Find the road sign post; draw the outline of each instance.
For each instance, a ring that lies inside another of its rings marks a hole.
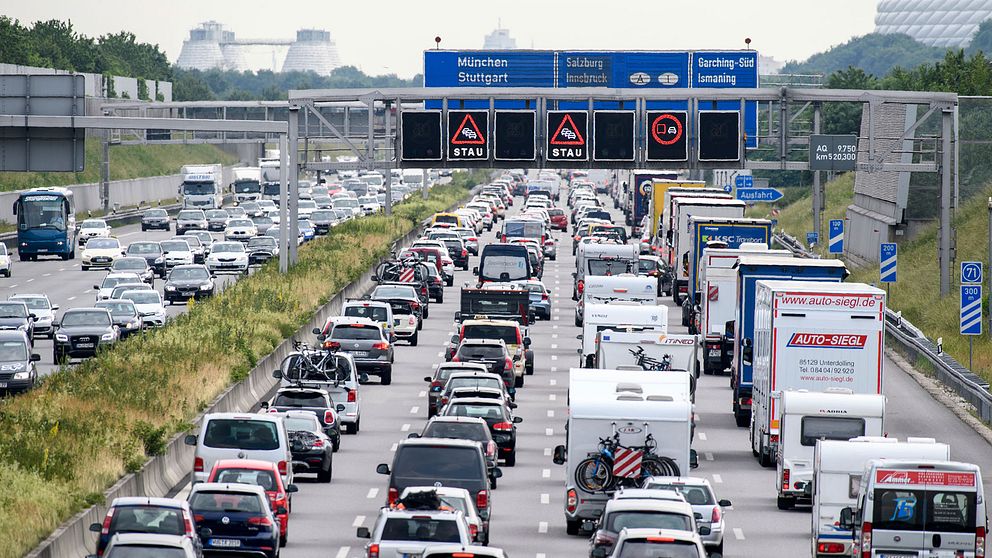
[[[979,284],[983,283],[983,263],[979,261],[968,261],[964,262],[961,262],[960,280],[962,284],[969,284],[967,283]]]
[[[844,220],[840,219],[831,220],[829,224],[829,238],[828,245],[829,253],[834,254],[843,254],[844,250]]]
[[[816,244],[818,244],[818,234],[815,232],[807,232],[806,237],[807,245],[811,247]]]
[[[886,283],[887,301],[887,305],[891,305],[891,284],[897,281],[897,244],[893,243],[880,243],[880,282]]]
[[[973,350],[973,337],[982,335],[983,326],[982,291],[982,284],[973,285],[969,284],[960,286],[960,331],[961,335],[969,336],[969,370],[973,368],[972,356]]]

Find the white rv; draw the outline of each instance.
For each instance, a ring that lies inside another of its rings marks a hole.
[[[619,332],[608,329],[598,332],[596,350],[595,367],[606,369],[632,369],[642,367],[638,363],[640,355],[659,362],[669,361],[670,370],[684,370],[694,377],[699,375],[697,352],[699,347],[696,335],[674,334],[663,334],[659,335],[643,332]]]
[[[598,332],[609,329],[619,332],[639,332],[651,335],[664,335],[668,333],[668,308],[664,306],[644,305],[628,302],[615,302],[611,304],[586,304],[583,320],[583,333],[576,337],[582,341],[582,347],[578,350],[580,357],[579,367],[591,367],[596,355],[595,343]]]
[[[609,303],[619,301],[626,301],[644,305],[654,305],[657,301],[657,281],[651,277],[643,277],[626,273],[621,274],[604,276],[586,276],[582,295],[575,309],[575,326],[581,327],[583,319],[584,305],[592,303]]]

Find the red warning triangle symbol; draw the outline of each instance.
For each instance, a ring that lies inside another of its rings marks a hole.
[[[585,142],[584,138],[569,113],[565,115],[554,134],[551,136],[550,145],[569,146],[584,146]]]
[[[471,114],[467,113],[457,128],[451,139],[451,144],[456,145],[486,145],[486,139],[480,130]]]

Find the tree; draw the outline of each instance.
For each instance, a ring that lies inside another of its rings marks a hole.
[[[973,54],[983,52],[988,55],[992,55],[992,20],[985,20],[979,27],[978,31],[974,35],[968,49],[968,54]]]
[[[863,103],[826,103],[822,110],[823,117],[822,132],[826,134],[859,134]],[[832,89],[845,89],[866,90],[878,88],[878,80],[872,75],[857,67],[849,66],[848,68],[831,74],[826,81],[825,86]]]
[[[816,54],[803,62],[791,61],[783,68],[782,73],[817,74],[828,75],[852,66],[860,68],[869,74],[880,76],[885,75],[896,67],[912,68],[928,62],[936,62],[944,56],[944,49],[923,45],[907,35],[899,34],[883,34],[873,33],[852,39],[846,43],[836,46],[824,52]]]

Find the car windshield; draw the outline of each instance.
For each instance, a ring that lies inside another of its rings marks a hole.
[[[229,213],[225,210],[209,210],[204,213],[205,217],[212,220],[219,219],[225,219],[229,218]]]
[[[288,417],[284,419],[285,428],[289,431],[294,432],[300,431],[313,432],[315,433],[321,431],[320,425],[316,418],[310,419],[295,417]]]
[[[277,245],[276,239],[272,238],[255,237],[255,238],[250,239],[247,245],[248,248],[271,248]]]
[[[259,514],[265,510],[265,506],[256,494],[245,494],[233,492],[209,491],[202,491],[194,494],[190,500],[190,506],[194,511],[235,513],[237,512]]]
[[[128,291],[147,290],[152,290],[151,286],[145,283],[133,283],[127,282],[115,286],[111,292],[110,298],[115,299],[119,299],[121,294]]]
[[[333,201],[333,207],[338,208],[354,208],[359,206],[359,203],[357,199],[345,198],[340,198]]]
[[[350,340],[381,340],[381,330],[376,326],[372,326],[360,324],[347,324],[334,326],[330,336],[331,339]]]
[[[150,290],[145,291],[126,291],[120,296],[124,299],[130,300],[136,304],[161,304],[161,299],[158,291]]]
[[[233,243],[216,243],[212,246],[211,253],[245,253],[245,246],[239,242],[235,242]]]
[[[475,388],[479,387],[490,388],[501,388],[501,381],[495,378],[465,377],[458,377],[450,379],[446,386],[446,391],[451,391],[458,388]]]
[[[166,252],[190,252],[189,244],[184,241],[163,241],[161,243],[162,249]]]
[[[498,402],[493,404],[471,403],[461,403],[460,400],[456,400],[447,407],[445,415],[450,416],[461,416],[500,420],[506,418],[503,412],[502,404]]]
[[[119,317],[133,317],[137,314],[135,308],[132,302],[108,301],[97,302],[95,306],[99,308],[105,308],[111,312],[112,316]]]
[[[324,394],[310,391],[284,391],[276,395],[272,404],[277,407],[310,407],[327,408],[327,403]]]
[[[269,451],[279,449],[279,437],[275,422],[244,418],[234,418],[232,419],[212,419],[208,423],[203,440],[204,446],[216,448],[237,448],[249,450]]]
[[[421,437],[445,438],[454,439],[463,439],[482,442],[488,442],[490,438],[488,434],[488,427],[481,424],[465,423],[445,422],[436,421],[428,424]]]
[[[180,238],[192,248],[196,248],[202,246],[202,244],[199,237],[195,236],[191,234],[185,234]]]
[[[64,314],[62,320],[63,327],[81,327],[88,326],[109,328],[112,324],[109,314],[104,311],[97,312],[93,311],[71,311]]]
[[[105,277],[101,285],[101,289],[109,289],[121,284],[130,282],[139,283],[142,281],[137,276],[132,274],[128,274],[123,276],[111,276],[109,275]]]
[[[692,531],[692,522],[689,516],[682,514],[637,510],[639,511],[620,511],[611,513],[606,522],[606,530],[617,533],[624,529],[646,528],[657,529],[670,529],[682,531]]]
[[[25,342],[14,340],[12,341],[4,341],[0,342],[0,361],[4,362],[19,361],[23,361],[27,360],[27,347]]]
[[[251,227],[255,225],[251,220],[247,219],[231,219],[227,224],[228,227]]]
[[[657,262],[653,260],[648,260],[642,259],[638,261],[638,272],[648,272],[657,270]]]
[[[251,222],[255,224],[256,226],[261,225],[271,225],[275,223],[271,218],[264,216],[255,216],[251,218]]]
[[[436,479],[478,480],[484,479],[483,472],[484,467],[481,461],[481,454],[478,449],[471,447],[435,446],[422,445],[424,446],[406,446],[401,449],[394,460],[393,474],[394,478],[421,478]]]
[[[314,221],[332,221],[336,219],[336,213],[332,211],[328,210],[321,210],[315,212],[311,215],[310,219]]]
[[[673,540],[655,541],[641,539],[623,541],[621,548],[612,555],[621,558],[703,558],[699,553],[696,544],[690,541]]]
[[[804,416],[801,421],[801,445],[811,447],[815,446],[817,440],[847,440],[865,435],[865,420],[861,418],[832,417],[828,416]]]
[[[102,221],[94,221],[86,220],[81,223],[80,228],[84,229],[97,228],[106,228],[107,226],[106,222]]]
[[[171,507],[127,505],[115,507],[109,530],[110,534],[117,533],[142,533],[180,535],[185,535],[185,522],[182,516],[182,512],[179,508]]]
[[[461,534],[456,521],[452,519],[437,520],[427,517],[398,518],[387,518],[382,532],[381,541],[422,541],[444,543],[457,543],[461,541]]]
[[[87,249],[119,249],[120,245],[118,239],[104,238],[91,239],[87,244]]]
[[[200,210],[186,210],[180,211],[177,216],[177,220],[184,220],[188,221],[193,220],[203,220],[206,218],[204,212]],[[224,213],[226,217],[226,212],[221,212]]]
[[[208,279],[209,277],[209,272],[204,268],[197,267],[193,268],[174,268],[169,277],[170,280],[178,280],[182,281]]]
[[[349,306],[345,308],[344,313],[345,316],[367,318],[379,322],[385,322],[388,318],[389,309],[383,306],[373,306]]]
[[[50,302],[46,297],[24,296],[12,297],[12,300],[16,300],[25,303],[29,309],[36,310],[47,310],[51,308]]]
[[[144,214],[145,217],[154,218],[167,218],[168,214],[166,210],[160,209],[150,209],[152,210],[147,210]]]
[[[112,266],[112,270],[143,270],[147,268],[147,262],[142,258],[124,258],[116,261]]]
[[[298,205],[298,209],[316,209],[317,205],[313,200],[299,200]]]
[[[396,298],[417,299],[416,291],[412,287],[391,286],[378,286],[373,293],[373,298]]]
[[[502,339],[506,344],[511,345],[519,344],[521,341],[518,335],[518,328],[514,326],[483,324],[472,324],[463,326],[463,338],[482,339]]]
[[[0,318],[28,318],[28,312],[25,304],[18,302],[17,303],[11,302],[8,303],[0,302]]]
[[[504,357],[504,348],[498,345],[462,345],[458,351],[459,358],[467,359],[499,359]]]
[[[278,485],[275,476],[271,471],[265,470],[234,468],[219,469],[212,482],[246,484],[258,486],[262,487],[265,491],[273,491],[277,489]]]
[[[160,244],[156,243],[147,242],[145,243],[134,243],[128,246],[126,254],[160,254],[162,251]]]

